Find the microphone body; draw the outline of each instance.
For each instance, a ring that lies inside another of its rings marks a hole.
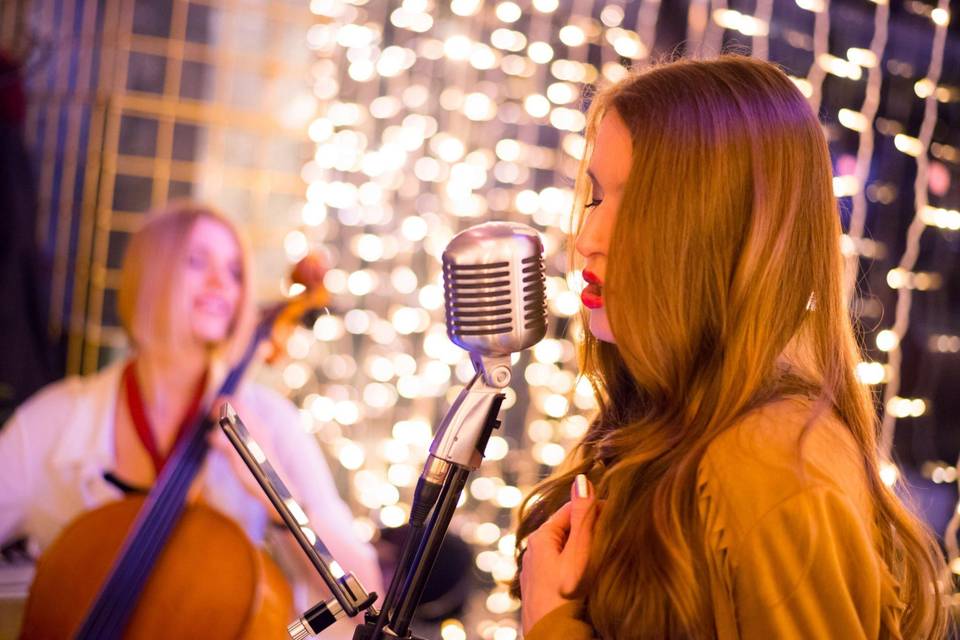
[[[447,333],[451,341],[472,354],[491,357],[504,356],[526,349],[543,338],[547,328],[543,248],[539,234],[530,226],[509,222],[490,222],[471,227],[455,236],[449,243],[442,255]]]
[[[452,341],[469,352],[476,371],[474,378],[465,386],[444,417],[431,446],[427,475],[434,461],[475,469],[479,466],[491,429],[498,425],[497,415],[504,396],[502,390],[511,380],[510,355],[531,346],[543,338],[547,329],[543,248],[539,234],[530,226],[509,222],[490,222],[471,227],[455,236],[442,255],[447,333]]]
[[[543,246],[537,231],[527,225],[505,222],[489,222],[466,229],[450,241],[442,256],[447,334],[454,343],[468,351],[476,373],[454,401],[436,431],[424,469],[415,487],[410,516],[411,530],[396,573],[375,621],[370,614],[361,638],[408,637],[409,624],[470,471],[479,468],[490,433],[500,425],[498,414],[505,396],[503,390],[511,380],[510,355],[533,345],[546,334],[546,315]]]

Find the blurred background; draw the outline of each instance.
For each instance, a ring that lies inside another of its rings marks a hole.
[[[0,10],[0,344],[0,419],[38,388],[65,375],[90,373],[123,356],[126,348],[116,313],[117,276],[126,241],[149,208],[183,195],[212,203],[240,223],[254,244],[259,299],[264,305],[297,292],[286,273],[309,252],[320,252],[331,267],[324,282],[334,298],[328,311],[289,336],[285,357],[257,374],[301,406],[302,425],[322,442],[344,497],[354,510],[356,534],[378,543],[388,563],[435,426],[472,371],[468,357],[445,336],[440,254],[453,233],[483,220],[518,220],[542,230],[548,256],[549,337],[517,360],[501,431],[492,439],[451,526],[450,549],[423,612],[430,637],[511,640],[517,637],[516,604],[501,583],[514,575],[512,516],[526,491],[562,460],[587,427],[595,402],[589,385],[577,378],[575,351],[581,283],[565,262],[573,177],[583,149],[585,89],[621,77],[627,68],[682,54],[743,53],[779,62],[818,111],[831,146],[850,274],[851,306],[865,350],[857,375],[875,390],[884,446],[893,452],[883,479],[913,488],[920,510],[941,534],[954,509],[960,432],[960,233],[960,37],[948,0],[2,0]],[[0,582],[1,596],[14,598],[22,585]]]

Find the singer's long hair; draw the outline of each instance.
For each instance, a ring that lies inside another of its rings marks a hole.
[[[697,469],[710,442],[753,409],[791,394],[813,397],[815,411],[833,411],[858,444],[880,534],[879,551],[899,584],[899,596],[906,605],[899,627],[904,638],[941,637],[947,621],[938,600],[943,560],[931,535],[879,479],[875,411],[869,394],[855,376],[858,348],[842,291],[841,231],[827,146],[819,122],[796,85],[774,65],[735,55],[704,61],[680,60],[636,72],[593,96],[588,116],[587,145],[576,188],[578,213],[590,198],[590,181],[585,172],[602,115],[614,109],[631,132],[634,151],[630,173],[608,251],[604,299],[616,347],[585,333],[580,364],[600,398],[600,413],[563,469],[537,486],[521,509],[517,546],[567,500],[574,475],[586,472],[597,484],[598,497],[605,498],[579,596],[586,596],[588,620],[603,638],[668,637],[714,637],[714,619],[696,490]]]

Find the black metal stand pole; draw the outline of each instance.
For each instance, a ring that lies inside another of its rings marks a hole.
[[[380,640],[387,638],[414,639],[409,630],[411,620],[418,605],[469,474],[479,465],[491,433],[501,425],[497,417],[505,394],[495,391],[491,394],[479,372],[472,383],[478,383],[479,389],[468,387],[458,399],[434,440],[428,462],[417,488],[411,514],[411,530],[405,543],[400,562],[380,611],[368,611],[363,622],[355,631],[354,640]]]
[[[428,577],[436,558],[470,471],[471,470],[455,466],[451,471],[430,522],[426,536],[421,543],[413,569],[404,586],[403,597],[398,606],[397,612],[392,619],[391,628],[401,638],[407,634],[413,614],[420,601]]]
[[[400,589],[411,569],[411,563],[423,537],[425,525],[411,527],[405,540],[399,561],[384,600],[381,605],[380,612],[376,619],[375,625],[370,634],[371,638],[378,638],[381,631],[388,621],[390,612],[392,610]]]

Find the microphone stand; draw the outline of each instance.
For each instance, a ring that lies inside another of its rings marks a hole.
[[[365,610],[364,622],[355,630],[354,640],[377,640],[395,638],[414,640],[409,627],[470,472],[479,468],[491,432],[500,426],[498,416],[511,375],[511,353],[526,348],[542,338],[546,330],[546,306],[542,240],[536,230],[520,223],[490,222],[465,229],[451,240],[443,254],[444,286],[449,338],[469,352],[475,373],[445,415],[430,447],[430,454],[415,489],[409,518],[410,530],[395,574],[379,612],[372,606],[376,594],[367,594],[351,575],[338,566],[312,530],[288,512],[283,519],[330,588],[335,598],[312,608],[287,629],[297,639],[317,633],[340,617]],[[290,511],[262,475],[256,477],[280,513]],[[245,460],[256,475],[257,456],[248,451]],[[232,440],[239,450],[242,443]]]
[[[380,610],[368,610],[363,624],[358,627],[353,640],[379,640],[386,638],[417,640],[410,632],[410,624],[469,474],[480,466],[488,440],[493,430],[500,426],[498,415],[505,396],[502,391],[509,383],[511,375],[510,356],[486,357],[470,353],[476,374],[460,393],[441,423],[430,447],[430,454],[415,491],[410,518],[410,530],[401,555],[401,559]]]
[[[373,606],[378,594],[367,592],[353,574],[343,569],[307,522],[292,498],[261,449],[228,403],[222,409],[220,425],[330,590],[333,597],[312,607],[286,628],[293,640],[303,640],[322,631],[344,616],[353,616],[365,610],[364,619],[354,633],[354,640],[380,640],[387,638],[422,640],[410,632],[410,625],[469,475],[480,466],[491,432],[500,426],[499,413],[505,396],[502,391],[511,381],[510,355],[487,357],[471,352],[470,357],[476,373],[447,411],[430,446],[430,453],[415,490],[410,512],[410,531],[405,542],[400,561],[380,610]]]
[[[333,597],[312,607],[288,626],[288,634],[295,640],[303,640],[319,633],[343,617],[365,612],[364,620],[355,631],[353,640],[380,640],[384,638],[423,640],[411,634],[410,625],[469,474],[478,468],[491,433],[500,426],[498,415],[505,396],[502,391],[511,380],[510,356],[486,357],[470,352],[476,374],[458,396],[441,423],[430,447],[430,453],[415,490],[409,519],[410,529],[398,566],[380,610],[373,606],[378,594],[366,591],[353,574],[342,568],[310,526],[260,447],[253,439],[229,404],[222,406],[220,425],[330,590]]]

